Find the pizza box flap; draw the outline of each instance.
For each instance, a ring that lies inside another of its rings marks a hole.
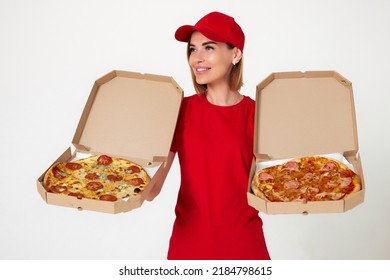
[[[138,163],[151,165],[165,160],[169,152],[183,95],[183,91],[177,83],[171,77],[123,71],[113,71],[96,80],[94,84],[81,117],[72,142],[76,149],[82,152],[93,154],[107,154],[113,156],[118,156],[133,160]]]
[[[358,150],[358,143],[354,102],[351,82],[335,71],[310,71],[306,72],[281,72],[273,73],[257,85],[256,98],[255,141],[254,151],[258,160],[280,159],[334,153],[344,154],[349,153],[356,154]]]

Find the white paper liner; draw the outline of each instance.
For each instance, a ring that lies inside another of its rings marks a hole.
[[[265,168],[281,164],[285,163],[296,158],[287,158],[289,159],[284,159],[274,160],[270,161],[262,162],[257,163],[256,168],[256,172],[257,172]],[[340,153],[330,153],[332,154],[318,155],[319,156],[320,156],[337,160],[345,165],[353,171],[355,172],[353,165],[349,163],[345,157]]]

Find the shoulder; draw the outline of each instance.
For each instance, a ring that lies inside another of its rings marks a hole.
[[[192,106],[198,104],[202,103],[202,101],[205,97],[204,94],[192,94],[194,95],[186,96],[184,97],[182,101],[182,107]]]
[[[194,110],[196,111],[200,107],[202,102],[202,98],[204,98],[204,95],[202,94],[194,94],[192,95],[183,97],[180,110],[179,118],[183,118],[186,115],[192,114],[190,112]]]
[[[255,107],[256,103],[251,97],[244,95],[243,102],[242,102],[244,106],[245,106],[250,110],[255,110]]]
[[[243,100],[248,103],[251,104],[253,104],[254,106],[255,102],[250,96],[244,95],[244,99]]]
[[[189,103],[192,102],[199,102],[204,98],[204,94],[202,93],[196,93],[189,96],[186,96],[183,98],[183,102]]]

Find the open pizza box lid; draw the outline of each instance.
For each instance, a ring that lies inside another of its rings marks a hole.
[[[113,213],[126,212],[141,206],[144,200],[151,200],[159,193],[160,189],[154,189],[154,185],[157,180],[164,180],[168,171],[165,165],[169,152],[183,95],[182,89],[171,77],[165,76],[123,71],[112,71],[95,81],[81,117],[72,141],[73,149],[70,147],[54,162],[69,161],[94,155],[104,154],[114,157],[125,158],[143,166],[151,177],[151,181],[139,195],[114,202],[110,202],[87,199],[78,199],[74,197],[48,192],[43,185],[43,179],[45,172],[38,180],[38,191],[47,203],[57,205],[102,212]]]
[[[363,172],[359,152],[354,102],[351,82],[335,71],[309,71],[307,72],[283,72],[273,73],[257,85],[256,96],[255,136],[254,147],[255,159],[253,163],[248,186],[248,200],[249,204],[260,211],[270,214],[325,213],[337,213],[344,212],[364,202],[364,183]],[[362,190],[342,200],[319,202],[268,202],[254,195],[251,189],[252,179],[259,164],[263,164],[307,156],[314,156],[316,155],[327,155],[343,161],[349,165],[361,177]]]

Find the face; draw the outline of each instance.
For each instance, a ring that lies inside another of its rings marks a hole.
[[[196,31],[192,34],[189,45],[190,56],[189,57],[189,64],[195,76],[197,83],[211,85],[223,83],[228,85],[229,74],[233,66],[232,63],[234,59],[236,59],[238,49],[236,48],[230,49],[226,43],[216,42],[209,39],[200,33]]]

